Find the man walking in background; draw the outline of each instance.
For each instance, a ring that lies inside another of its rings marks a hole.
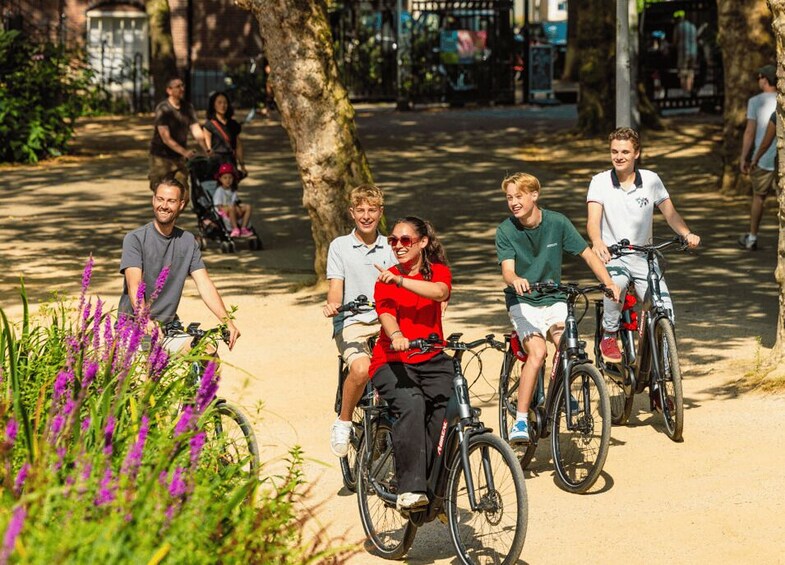
[[[749,99],[747,107],[747,120],[743,138],[740,160],[740,169],[743,174],[749,174],[753,190],[749,233],[739,237],[739,245],[746,250],[757,250],[758,231],[763,213],[765,200],[768,195],[776,192],[776,172],[775,168],[776,144],[772,144],[758,159],[757,164],[753,165],[752,160],[753,153],[761,144],[772,114],[776,109],[777,81],[775,65],[765,65],[757,70],[758,84],[762,92]]]
[[[673,34],[673,41],[677,54],[677,66],[681,89],[689,96],[693,96],[694,79],[695,69],[697,65],[697,55],[698,51],[697,40],[697,31],[695,25],[685,18],[685,10],[677,10],[674,14],[675,23]]]

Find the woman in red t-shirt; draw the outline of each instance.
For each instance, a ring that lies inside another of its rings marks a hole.
[[[449,299],[451,288],[451,275],[443,248],[429,222],[411,216],[395,222],[388,240],[399,263],[387,270],[381,270],[375,288],[375,300],[382,331],[373,351],[369,372],[376,388],[396,418],[392,431],[398,483],[398,507],[410,509],[428,504],[426,491],[428,470],[441,429],[447,404],[452,391],[453,368],[452,359],[442,352],[436,351],[410,356],[409,347],[410,339],[423,338],[435,333],[442,339],[442,303]]]

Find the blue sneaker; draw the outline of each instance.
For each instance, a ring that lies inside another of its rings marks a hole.
[[[530,441],[528,426],[528,422],[524,420],[516,420],[516,421],[511,428],[509,434],[509,444],[522,444],[529,443]]]

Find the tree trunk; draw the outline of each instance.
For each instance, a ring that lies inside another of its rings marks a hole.
[[[158,101],[166,95],[166,82],[177,73],[176,61],[171,30],[170,8],[167,0],[146,0],[146,10],[149,20],[150,48],[150,71],[154,88],[154,100]]]
[[[616,7],[616,0],[584,0],[580,5],[577,21],[577,34],[576,41],[580,60],[579,69],[579,79],[580,89],[578,105],[578,129],[585,135],[610,132],[615,126],[615,57]]]
[[[568,2],[567,7],[567,48],[564,68],[561,80],[572,82],[577,81],[579,77],[579,53],[577,43],[577,21],[579,9],[577,0],[576,2]]]
[[[767,0],[773,16],[773,28],[776,40],[778,88],[777,119],[778,173],[778,188],[777,193],[779,208],[778,218],[779,222],[779,237],[778,242],[777,265],[775,271],[775,278],[779,286],[779,306],[776,337],[776,341],[769,361],[774,367],[785,359],[785,144],[783,140],[783,127],[785,116],[784,106],[785,102],[785,46],[785,0]]]
[[[327,250],[332,239],[347,232],[350,226],[347,210],[349,192],[357,185],[372,182],[371,171],[358,137],[354,119],[355,114],[346,90],[340,81],[333,55],[332,39],[324,0],[238,0],[237,5],[251,11],[258,21],[271,71],[269,76],[283,125],[289,135],[303,184],[303,202],[312,221],[312,234],[315,245],[315,272],[320,279],[325,277]]]
[[[747,178],[739,173],[739,160],[743,133],[746,123],[746,106],[749,98],[760,92],[756,79],[756,68],[773,62],[775,55],[773,34],[771,30],[771,14],[765,0],[750,0],[743,2],[736,0],[717,0],[718,12],[718,43],[722,51],[724,75],[724,125],[722,155],[723,161],[723,171],[720,189],[723,194],[743,194],[749,191],[750,186]]]

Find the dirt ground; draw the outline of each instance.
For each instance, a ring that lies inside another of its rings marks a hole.
[[[521,559],[528,563],[598,563],[714,562],[785,563],[785,521],[781,514],[785,479],[785,397],[746,391],[738,381],[755,367],[773,342],[777,308],[775,210],[768,207],[761,236],[761,249],[753,254],[739,250],[734,242],[748,222],[748,198],[724,199],[715,191],[720,131],[717,117],[683,115],[667,119],[668,130],[644,136],[644,166],[659,172],[691,230],[703,236],[703,248],[692,255],[671,253],[667,279],[675,297],[686,404],[684,442],[675,445],[664,435],[662,423],[638,400],[630,426],[613,428],[612,443],[603,475],[592,493],[578,497],[557,488],[547,446],[542,446],[526,474],[529,499],[529,531]],[[336,354],[328,321],[320,314],[325,288],[313,286],[310,224],[303,208],[301,187],[287,137],[277,120],[256,120],[243,129],[250,177],[242,185],[242,197],[254,205],[254,217],[267,249],[222,256],[214,247],[205,252],[208,269],[227,303],[238,306],[237,323],[243,334],[234,351],[227,352],[222,394],[253,413],[269,475],[280,473],[288,449],[301,444],[306,457],[305,476],[315,485],[310,503],[322,502],[315,519],[333,537],[354,541],[363,537],[355,498],[342,488],[338,464],[327,446],[336,378]],[[585,224],[585,195],[591,175],[609,167],[603,139],[581,140],[569,132],[575,121],[575,107],[440,110],[398,113],[387,107],[359,106],[359,130],[378,184],[386,189],[389,218],[415,213],[432,219],[443,238],[454,270],[454,293],[445,323],[447,332],[459,331],[470,337],[509,331],[492,241],[496,225],[506,216],[499,182],[505,173],[521,170],[537,175],[543,183],[542,205],[565,212],[583,232]],[[81,268],[91,252],[96,258],[93,292],[115,305],[122,285],[118,269],[123,234],[151,219],[146,173],[146,149],[151,131],[150,116],[83,120],[76,141],[76,155],[37,166],[0,166],[0,304],[12,318],[19,316],[18,291],[20,274],[34,302],[78,292]],[[447,528],[437,521],[421,529],[406,561],[419,564],[456,562]],[[483,355],[483,368],[472,388],[485,420],[495,427],[499,353]],[[189,283],[180,313],[185,320],[213,321]],[[587,279],[590,274],[583,264],[567,263],[564,280]],[[361,551],[351,563],[370,564],[383,562]],[[591,311],[580,328],[588,339],[593,329]],[[180,225],[193,229],[194,216],[186,212]],[[668,235],[667,226],[658,218],[654,234]]]

